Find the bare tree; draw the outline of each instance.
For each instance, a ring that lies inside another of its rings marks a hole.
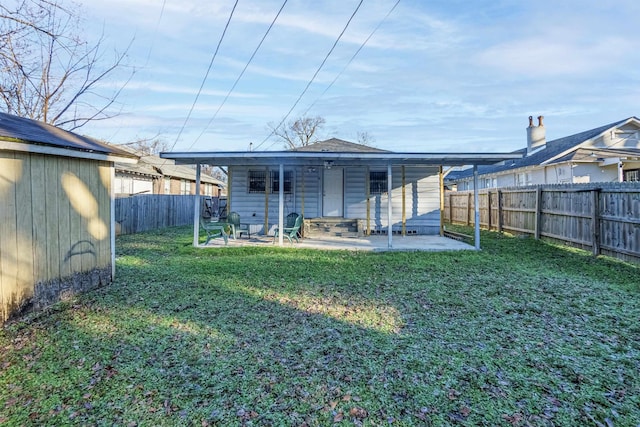
[[[117,53],[108,61],[104,61],[103,36],[94,43],[87,42],[80,36],[79,5],[69,2],[66,7],[61,0],[6,0],[0,6],[0,107],[9,113],[38,120],[71,130],[76,129],[93,120],[103,120],[115,116],[111,109],[124,85],[108,94],[98,91],[98,85],[120,68],[126,68],[125,60],[129,47],[122,53]],[[131,70],[129,79],[134,75]]]
[[[357,142],[363,145],[369,146],[373,146],[375,143],[375,139],[369,132],[365,131],[358,131],[357,134]]]
[[[157,155],[161,152],[166,151],[170,151],[171,145],[167,141],[157,137],[146,139],[139,139],[135,141],[125,144],[123,144],[134,149],[140,152],[145,155]]]
[[[271,124],[268,125],[272,130],[273,134],[282,139],[286,148],[293,149],[299,147],[303,147],[314,143],[318,141],[317,133],[324,125],[326,121],[323,117],[318,116],[314,117],[302,117],[289,122],[285,126],[276,127]]]

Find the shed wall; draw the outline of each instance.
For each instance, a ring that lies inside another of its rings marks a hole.
[[[93,288],[111,281],[110,205],[111,201],[111,164],[107,162],[6,151],[0,153],[0,248],[0,321],[4,321],[29,306],[42,307],[77,292]]]

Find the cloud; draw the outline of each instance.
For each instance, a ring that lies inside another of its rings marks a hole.
[[[492,46],[476,55],[474,63],[486,67],[499,69],[508,72],[532,77],[577,76],[596,73],[608,69],[629,53],[632,47],[629,41],[619,37],[606,37],[594,39],[581,39],[576,37],[574,33],[568,33],[564,31],[555,31],[539,36],[534,36],[522,39],[510,41]]]

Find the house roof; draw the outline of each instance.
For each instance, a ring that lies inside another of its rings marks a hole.
[[[265,166],[282,164],[287,165],[294,165],[315,166],[330,163],[336,166],[355,166],[359,165],[376,166],[401,165],[437,165],[491,164],[509,159],[518,159],[522,157],[522,153],[438,153],[392,152],[334,138],[318,143],[288,151],[253,151],[231,152],[168,152],[160,153],[160,157],[175,160],[176,164],[207,164],[219,166]]]
[[[16,151],[37,153],[102,160],[132,163],[137,162],[137,156],[107,144],[88,137],[79,135],[42,122],[5,113],[0,113],[0,149]]]
[[[120,145],[119,148],[130,153],[137,155],[140,159],[137,165],[133,165],[116,163],[116,171],[122,171],[156,177],[165,176],[195,181],[196,177],[196,172],[192,167],[181,165],[176,165],[174,161],[169,159],[163,159],[155,155],[148,155],[140,151],[124,145]],[[225,183],[207,174],[201,174],[201,182],[210,183],[222,187],[226,187]]]
[[[388,152],[388,151],[361,144],[350,142],[336,138],[332,138],[327,140],[318,142],[302,147],[295,148],[290,151],[319,152]]]
[[[577,149],[580,145],[601,135],[605,132],[633,120],[640,121],[635,117],[631,117],[616,122],[585,131],[573,135],[546,142],[545,148],[533,153],[528,156],[506,162],[502,164],[478,166],[478,175],[494,174],[505,171],[538,165],[556,163],[563,159],[566,161],[570,160],[572,149]],[[458,171],[451,171],[447,176],[447,180],[459,180],[469,178],[473,176],[473,169],[466,169]],[[527,149],[525,148],[513,152],[516,153],[526,154]],[[599,148],[598,151],[608,151],[615,152],[615,149],[605,149]]]

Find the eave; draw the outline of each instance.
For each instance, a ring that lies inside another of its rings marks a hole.
[[[331,162],[333,166],[397,166],[401,165],[414,166],[449,166],[472,165],[488,165],[506,160],[522,158],[522,154],[506,153],[428,153],[398,152],[307,152],[285,151],[270,151],[248,152],[166,152],[160,153],[160,157],[174,160],[176,164],[186,165],[201,164],[206,164],[214,166],[267,166],[276,164],[310,166]]]

